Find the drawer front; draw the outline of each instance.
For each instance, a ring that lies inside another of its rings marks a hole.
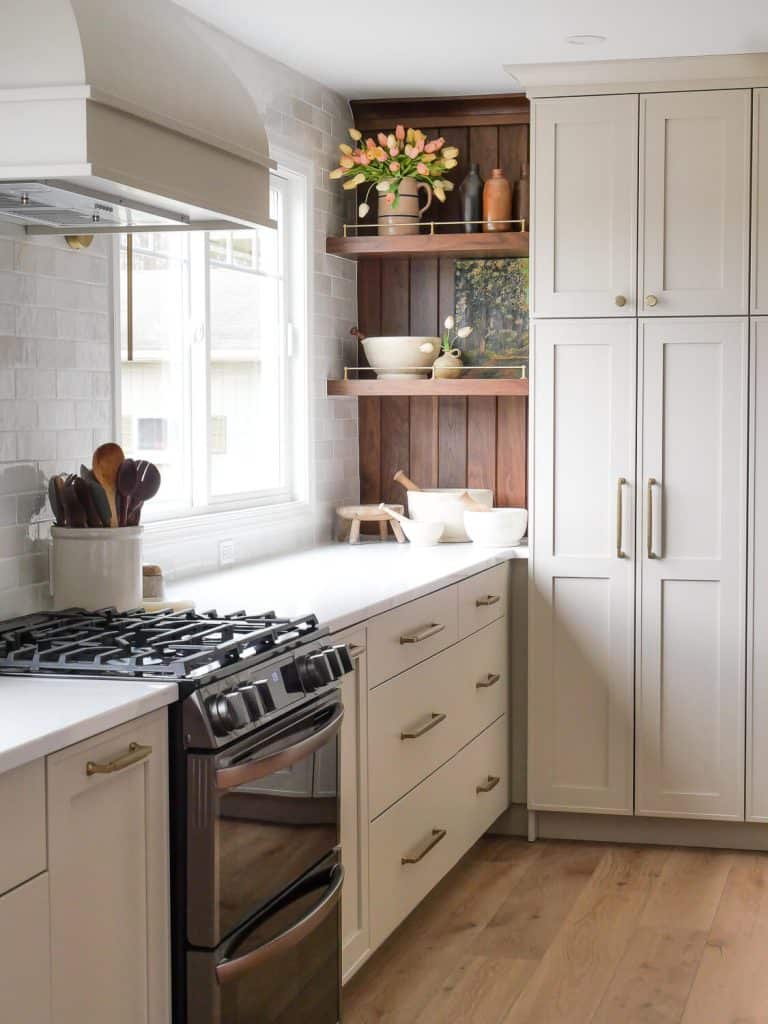
[[[0,860],[0,893],[6,892],[46,869],[46,822],[44,761],[40,759],[0,775],[0,820],[3,832],[2,853]]]
[[[373,819],[424,779],[506,711],[508,704],[508,668],[506,622],[502,619],[375,689],[369,697],[369,754],[370,814]]]
[[[507,611],[509,565],[505,563],[458,583],[458,601],[459,635],[463,638],[492,622],[505,616]]]
[[[370,620],[367,627],[368,674],[369,686],[373,687],[421,662],[454,643],[458,637],[457,608],[457,587],[451,586],[386,612]]]
[[[503,716],[429,778],[372,823],[370,832],[371,922],[372,948],[376,948],[427,894],[506,808],[508,803],[508,717]]]
[[[50,931],[49,882],[47,874],[42,874],[0,898],[0,1020],[9,1024],[51,1024],[50,978]],[[85,945],[88,936],[83,936]]]

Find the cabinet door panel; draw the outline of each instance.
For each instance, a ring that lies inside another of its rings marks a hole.
[[[169,970],[167,718],[165,712],[156,712],[52,755],[47,761],[53,1019],[59,1024],[103,1021],[112,1024],[167,1024],[170,1012],[168,994]],[[113,774],[86,774],[87,762],[109,762],[127,753],[131,742],[153,748],[150,756]]]
[[[535,100],[533,105],[534,135],[533,289],[532,294],[533,315],[541,317],[582,316],[632,316],[636,309],[637,171],[638,97],[624,95]],[[618,295],[626,299],[624,306],[616,303]]]
[[[752,230],[752,299],[751,310],[753,314],[768,315],[768,89],[754,89],[753,107]]]
[[[749,240],[750,90],[732,90],[646,95],[641,97],[640,177],[640,290],[638,306],[644,316],[743,314],[747,312]]]
[[[638,479],[645,489],[638,516],[638,534],[643,541],[638,595],[637,732],[636,806],[638,814],[740,819],[744,816],[744,668],[746,553],[747,319],[710,319],[641,321],[642,404]]]
[[[51,1015],[50,994],[50,929],[48,875],[44,873],[0,897],[0,1020],[7,1024],[58,1024]]]
[[[533,341],[535,406],[534,433],[535,495],[533,518],[535,545],[530,595],[529,746],[528,803],[533,808],[631,814],[632,808],[634,585],[634,507],[636,334],[634,321],[584,321],[536,322]]]

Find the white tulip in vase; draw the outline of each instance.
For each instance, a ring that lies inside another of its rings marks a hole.
[[[441,355],[433,362],[433,378],[438,379],[456,379],[461,376],[462,360],[462,352],[456,345],[457,341],[465,339],[472,333],[473,328],[469,326],[464,326],[454,333],[455,325],[455,316],[449,315],[444,322],[445,331],[441,344]]]

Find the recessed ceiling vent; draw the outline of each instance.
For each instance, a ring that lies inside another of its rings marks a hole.
[[[234,228],[269,223],[269,151],[265,130],[251,94],[204,38],[209,29],[169,0],[5,0],[0,41],[0,220],[24,224],[30,233],[110,232]]]

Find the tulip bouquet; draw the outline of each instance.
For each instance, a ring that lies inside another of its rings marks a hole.
[[[444,177],[445,173],[457,166],[458,148],[446,145],[443,137],[430,140],[419,130],[398,125],[393,133],[386,135],[380,131],[375,139],[371,137],[364,140],[361,132],[353,127],[348,130],[354,146],[344,143],[340,145],[341,154],[340,165],[329,174],[332,179],[347,178],[343,183],[343,189],[351,190],[366,182],[370,183],[363,202],[359,204],[359,216],[364,217],[369,211],[368,199],[373,188],[384,197],[387,205],[396,210],[399,199],[400,184],[404,179],[412,178],[429,185],[439,201],[445,202],[447,192],[453,190],[453,183]]]

